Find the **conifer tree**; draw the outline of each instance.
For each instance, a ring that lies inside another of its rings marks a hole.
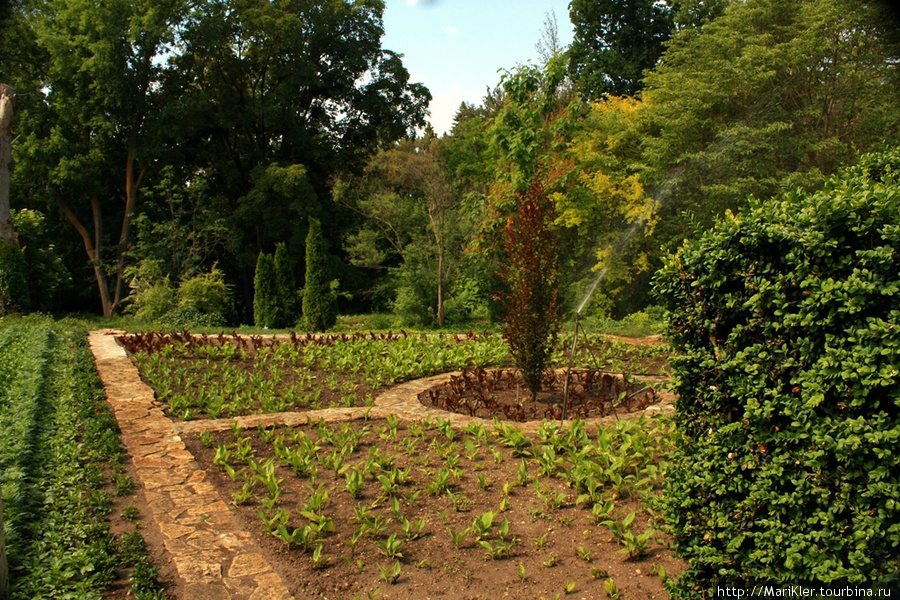
[[[277,304],[277,286],[274,259],[270,254],[260,253],[257,262],[254,281],[254,321],[257,327],[275,327],[275,308]]]
[[[314,331],[323,331],[333,326],[336,322],[335,294],[327,273],[325,253],[320,221],[310,217],[309,222],[309,230],[306,240],[306,275],[302,306],[304,323],[307,329]]]
[[[300,303],[294,273],[289,255],[285,243],[277,243],[274,258],[274,268],[277,298],[274,307],[274,327],[279,328],[293,327],[300,317]]]

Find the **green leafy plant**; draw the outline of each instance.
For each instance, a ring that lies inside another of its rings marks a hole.
[[[671,361],[676,376],[678,444],[666,477],[665,512],[676,550],[690,563],[672,591],[689,598],[711,593],[719,582],[773,581],[828,581],[832,586],[861,581],[885,585],[896,583],[900,565],[900,513],[882,510],[900,495],[900,464],[884,459],[897,453],[900,423],[896,407],[900,395],[895,376],[900,347],[900,278],[895,263],[900,212],[899,152],[868,157],[829,180],[818,192],[794,190],[766,202],[754,202],[738,216],[727,216],[699,238],[686,243],[659,272],[655,285],[668,311],[666,327],[679,356]]]

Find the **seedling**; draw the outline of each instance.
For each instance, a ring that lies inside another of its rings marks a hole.
[[[376,544],[381,550],[387,558],[402,558],[403,556],[401,550],[405,542],[397,537],[396,533],[391,533],[390,536],[381,542],[376,542]]]
[[[576,582],[575,581],[571,581],[566,584],[566,585],[564,589],[566,595],[567,595],[573,592],[576,586]]]
[[[596,567],[591,567],[590,572],[592,576],[596,579],[606,578],[610,575],[607,570]]]
[[[524,583],[526,578],[526,572],[525,568],[523,564],[519,564],[517,567],[517,571],[519,580]]]
[[[559,557],[555,554],[551,554],[546,561],[545,560],[542,564],[544,567],[551,568],[558,564]]]
[[[549,541],[549,532],[545,532],[542,536],[534,538],[530,538],[535,545],[536,549],[542,550],[548,545]]]
[[[467,535],[471,532],[471,528],[468,528],[458,533],[454,529],[450,528],[449,532],[453,541],[454,545],[456,549],[460,549]]]
[[[394,562],[391,567],[387,568],[379,564],[380,576],[382,580],[391,585],[394,585],[399,579],[401,572],[401,565],[399,560]]]
[[[622,594],[612,578],[608,578],[604,583],[604,589],[607,595],[614,600],[618,600]]]
[[[327,566],[330,561],[330,557],[326,555],[323,555],[323,548],[322,544],[318,544],[313,551],[311,558],[312,565],[314,569],[321,569]]]
[[[587,547],[582,546],[578,546],[577,551],[578,557],[587,562],[591,562],[591,555],[590,551],[585,548]]]
[[[490,486],[490,482],[484,474],[479,474],[477,477],[478,484],[481,488],[483,490],[487,491],[488,487]]]

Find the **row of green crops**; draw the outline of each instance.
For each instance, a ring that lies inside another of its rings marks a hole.
[[[642,496],[656,497],[666,464],[661,458],[671,448],[673,431],[670,420],[663,418],[622,421],[593,433],[579,420],[564,429],[546,421],[534,436],[496,419],[490,427],[475,422],[460,431],[441,418],[401,426],[400,420],[391,416],[385,420],[353,425],[310,421],[305,428],[258,428],[257,432],[233,428],[231,441],[216,442],[211,434],[203,434],[200,441],[214,449],[213,463],[234,483],[233,504],[255,506],[263,528],[290,548],[309,553],[310,564],[317,569],[357,560],[372,556],[390,559],[417,557],[416,542],[425,537],[448,548],[479,553],[486,560],[526,556],[530,552],[522,543],[524,516],[566,527],[599,525],[607,528],[630,560],[645,557],[655,532],[651,528],[640,533],[635,526],[635,514],[620,507]],[[476,504],[471,498],[478,489],[488,492],[488,504]],[[589,556],[590,549],[572,547],[571,555]],[[543,550],[548,538],[533,540],[537,551]],[[305,492],[296,493],[296,486],[284,481],[299,480]],[[476,516],[448,516],[448,509]],[[352,507],[352,517],[336,511]]]
[[[121,341],[134,356],[142,375],[156,392],[159,399],[168,403],[171,415],[187,420],[202,414],[214,418],[298,409],[370,405],[378,389],[403,381],[471,366],[502,366],[508,364],[507,345],[501,336],[472,334],[449,336],[393,334],[298,336],[276,338],[195,335],[184,333],[158,334],[153,332],[121,337]],[[579,348],[576,364],[620,371],[656,372],[666,364],[666,346],[632,346],[595,337]],[[556,366],[568,363],[564,342],[555,353]]]
[[[45,318],[7,319],[0,321],[0,416],[0,467],[12,600],[65,598],[98,599],[117,576],[119,568],[134,568],[132,591],[140,599],[162,598],[155,580],[155,570],[144,555],[120,556],[115,538],[110,534],[107,520],[112,506],[105,469],[123,480],[123,452],[115,421],[104,400],[103,391],[96,373],[83,326],[73,321],[54,322]]]

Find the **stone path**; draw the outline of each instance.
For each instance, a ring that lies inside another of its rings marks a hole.
[[[460,427],[482,419],[424,407],[417,399],[418,394],[449,379],[451,374],[443,374],[398,385],[380,394],[372,407],[339,408],[245,416],[234,419],[203,420],[175,422],[168,418],[113,335],[122,332],[96,331],[90,333],[89,340],[103,385],[120,427],[123,441],[136,469],[138,478],[144,487],[149,506],[179,573],[186,583],[186,597],[192,600],[294,600],[283,581],[259,552],[249,533],[241,528],[230,508],[206,479],[206,474],[185,447],[180,435],[231,429],[236,420],[242,428],[281,424],[291,426],[322,418],[332,423],[369,417],[380,418],[393,414],[405,420],[418,420],[439,416]],[[673,413],[672,395],[662,391],[663,401],[645,410],[644,414]],[[517,424],[523,431],[532,432],[540,426],[539,422]],[[600,419],[588,419],[588,423],[611,423],[619,417],[610,416]],[[664,377],[642,377],[650,384],[662,383]],[[621,418],[635,418],[640,414],[629,414]]]
[[[141,381],[136,369],[112,336],[102,332],[91,332],[89,341],[101,379],[121,430],[121,437],[136,469],[154,519],[163,535],[164,543],[185,583],[185,597],[194,600],[288,600],[293,598],[281,579],[259,552],[250,535],[239,526],[230,508],[206,479],[206,474],[187,450],[173,426],[156,402],[152,390]]]

